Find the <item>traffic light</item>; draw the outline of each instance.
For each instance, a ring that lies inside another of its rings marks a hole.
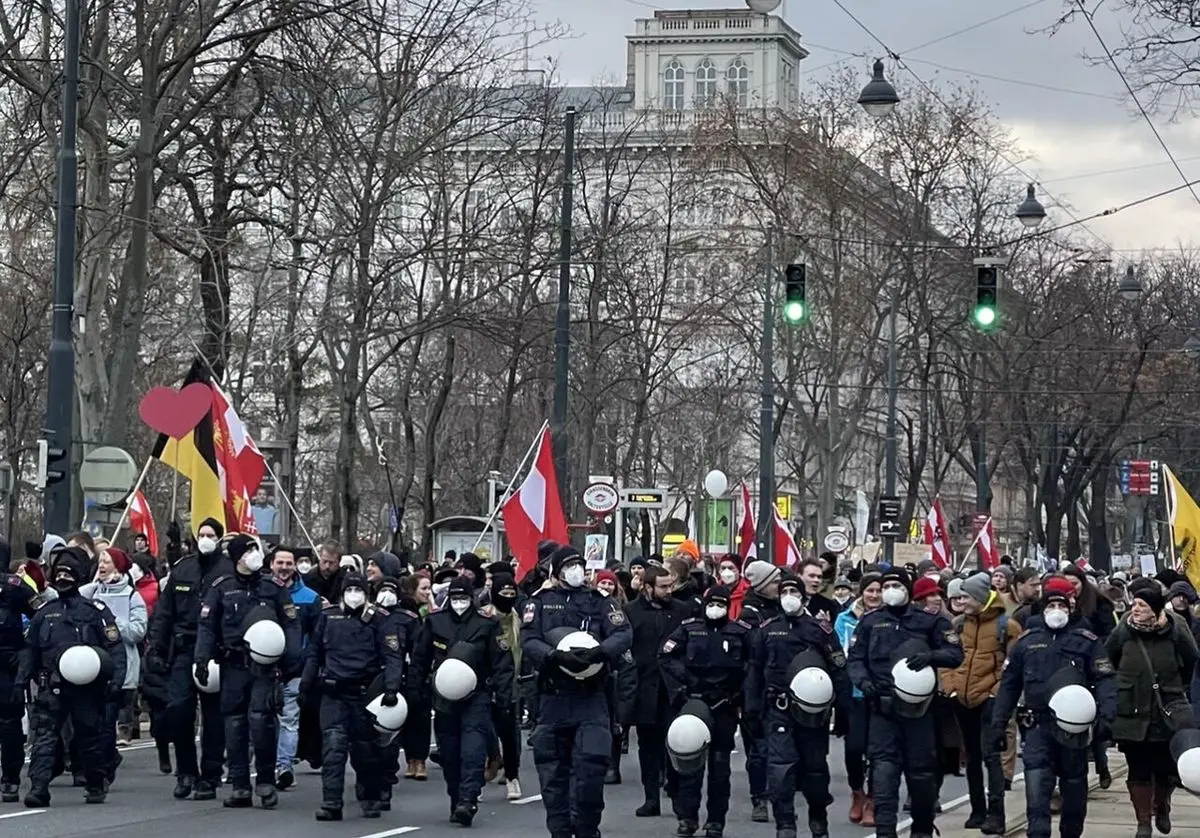
[[[48,485],[56,483],[66,478],[66,471],[62,467],[52,468],[55,464],[59,464],[65,457],[66,453],[65,449],[52,447],[47,440],[41,438],[38,442],[38,453],[36,479],[36,487],[44,490]]]
[[[806,296],[806,264],[801,263],[788,265],[785,270],[785,299],[783,309],[783,317],[786,322],[794,324],[798,323],[805,319],[807,313]]]
[[[976,323],[982,330],[990,329],[995,323],[998,317],[999,268],[991,265],[981,265],[976,267],[977,275],[977,296],[973,316]]]

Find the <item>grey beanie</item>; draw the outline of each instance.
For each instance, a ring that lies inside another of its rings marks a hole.
[[[964,581],[958,578],[954,578],[949,581],[947,588],[947,597],[950,599],[955,599],[964,595],[962,589]]]
[[[992,591],[989,573],[980,572],[971,576],[961,583],[962,595],[967,596],[981,604],[986,604],[991,596]]]
[[[772,582],[780,578],[782,573],[779,567],[762,560],[755,560],[747,564],[742,574],[753,590],[760,591]]]
[[[990,574],[987,574],[990,581],[990,576],[998,572],[1003,574],[1011,584],[1013,580],[1015,573],[1012,567],[1007,565],[998,565],[990,571]]]

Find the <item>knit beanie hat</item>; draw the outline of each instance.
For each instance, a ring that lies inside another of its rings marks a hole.
[[[781,572],[779,567],[761,560],[755,560],[746,565],[743,575],[753,590],[761,591],[772,582],[780,578]]]
[[[961,586],[962,595],[969,597],[982,605],[986,605],[991,597],[992,591],[989,573],[980,572],[971,576],[967,579],[962,581]]]

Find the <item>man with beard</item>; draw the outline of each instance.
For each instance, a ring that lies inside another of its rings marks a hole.
[[[340,592],[342,573],[341,565],[342,551],[337,542],[325,541],[318,550],[317,566],[304,577],[304,584],[321,598],[325,607],[340,601]]]

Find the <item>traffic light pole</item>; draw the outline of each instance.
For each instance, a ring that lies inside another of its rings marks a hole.
[[[567,414],[569,386],[570,287],[571,273],[573,218],[573,177],[576,111],[573,106],[565,110],[562,200],[560,211],[559,276],[555,331],[555,373],[551,430],[555,467],[562,496],[569,500],[563,506],[569,516],[571,494],[567,455]]]
[[[893,288],[888,314],[889,328],[887,368],[887,407],[885,449],[885,477],[886,493],[888,497],[895,497],[897,493],[897,449],[898,445],[897,416],[898,365],[897,350],[897,318],[898,296]],[[895,537],[887,537],[883,539],[883,560],[890,565],[894,563]]]
[[[71,505],[73,414],[75,394],[75,360],[73,351],[71,322],[75,284],[77,179],[76,141],[80,38],[80,0],[66,0],[63,70],[61,139],[58,155],[56,250],[52,312],[52,332],[48,361],[48,384],[46,418],[46,431],[56,447],[64,451],[61,463],[63,478],[47,485],[44,492],[44,532],[66,535],[71,527]]]
[[[774,231],[768,228],[766,236],[766,262],[764,270],[764,300],[762,330],[760,347],[761,385],[759,488],[758,546],[757,557],[773,564],[774,558],[771,548],[774,529],[774,498],[775,490],[774,467],[773,411],[774,403],[773,354],[775,267],[775,250]]]

